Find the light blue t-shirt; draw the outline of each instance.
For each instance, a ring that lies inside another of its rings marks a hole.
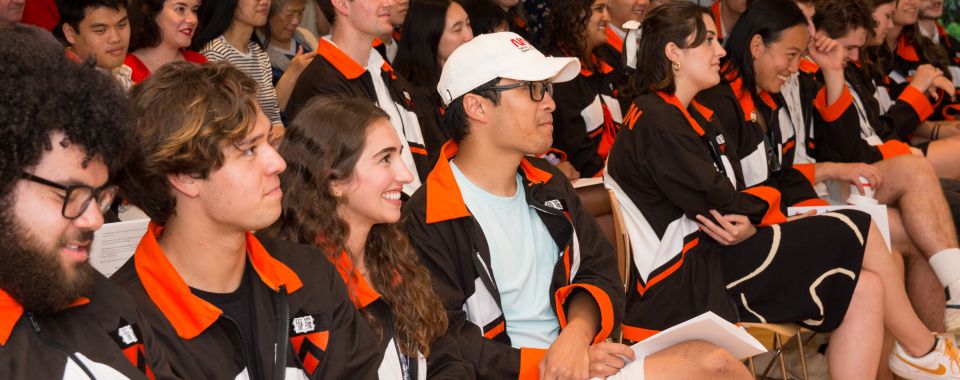
[[[461,191],[465,204],[479,223],[490,249],[491,267],[501,298],[506,325],[506,331],[514,347],[548,348],[558,336],[560,329],[557,317],[550,305],[550,286],[553,269],[558,259],[560,250],[535,210],[527,205],[521,177],[517,175],[517,193],[507,198],[494,195],[474,185],[452,161],[450,165]]]

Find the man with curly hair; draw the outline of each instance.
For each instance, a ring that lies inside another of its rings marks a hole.
[[[129,295],[98,273],[88,262],[94,232],[103,224],[103,212],[109,207],[118,190],[109,180],[109,173],[123,163],[130,136],[124,96],[111,80],[90,67],[74,64],[64,59],[61,48],[46,32],[34,27],[15,26],[0,33],[0,77],[5,78],[0,90],[0,242],[0,352],[0,379],[104,378],[166,378],[170,369],[154,345],[153,337]]]

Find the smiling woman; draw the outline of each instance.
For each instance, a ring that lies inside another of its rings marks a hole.
[[[290,170],[281,176],[281,187],[285,193],[281,218],[265,232],[274,237],[320,247],[339,270],[353,302],[378,333],[386,350],[379,368],[380,378],[419,379],[415,371],[406,377],[408,368],[426,368],[427,377],[473,378],[472,370],[448,349],[450,342],[445,336],[447,321],[442,304],[432,288],[429,274],[417,261],[416,254],[397,224],[400,217],[402,186],[412,181],[412,176],[400,158],[401,143],[384,111],[369,103],[344,98],[319,98],[307,104],[292,123],[280,148],[280,153],[289,163]]]
[[[130,52],[124,62],[133,70],[132,79],[134,83],[139,83],[148,77],[150,73],[171,62],[180,60],[202,64],[208,60],[198,53],[188,50],[198,22],[197,13],[201,0],[133,0],[130,4],[131,35]]]
[[[580,60],[581,72],[573,81],[556,84],[553,96],[558,106],[554,112],[553,151],[561,168],[571,166],[576,172],[564,171],[572,180],[579,176],[592,177],[600,174],[610,147],[622,121],[622,112],[612,85],[614,69],[601,61],[595,50],[607,42],[607,27],[609,20],[607,0],[557,0],[552,3],[551,11],[546,20],[546,38],[545,50],[555,56],[573,56]]]

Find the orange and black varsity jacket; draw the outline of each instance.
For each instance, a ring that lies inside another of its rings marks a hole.
[[[781,134],[780,118],[789,118],[787,108],[780,106],[783,100],[780,94],[759,93],[756,101],[751,93],[742,88],[742,78],[731,78],[723,81],[718,85],[699,93],[696,99],[713,112],[726,137],[727,149],[733,149],[740,161],[745,187],[767,186],[778,190],[782,195],[782,200],[785,206],[800,206],[823,205],[827,203],[819,199],[813,187],[813,176],[802,172],[792,165],[792,161],[784,159],[785,148]],[[830,108],[823,107],[817,109],[824,117],[829,119],[839,112],[838,107]],[[765,131],[758,121],[762,117],[766,122],[768,127]]]
[[[606,44],[596,47],[594,51],[600,61],[613,68],[612,72],[606,74],[607,80],[613,87],[612,95],[619,101],[621,110],[626,110],[632,102],[633,98],[628,98],[625,92],[630,78],[631,70],[625,66],[623,54],[624,41],[609,24],[605,30],[607,38]]]
[[[0,379],[116,379],[120,378],[141,379],[175,379],[162,348],[152,330],[132,299],[124,290],[97,273],[92,294],[78,300],[66,309],[54,315],[37,316],[25,309],[6,292],[0,289]]]
[[[380,379],[404,379],[408,377],[413,380],[442,379],[468,380],[475,378],[475,371],[461,356],[456,342],[447,334],[430,343],[429,357],[424,357],[422,353],[418,353],[417,357],[408,356],[401,353],[396,337],[395,318],[391,307],[376,289],[357,273],[347,252],[342,252],[334,262],[351,295],[351,299],[358,310],[365,311],[375,318],[379,326],[380,338],[379,348],[383,353],[382,360],[379,364],[378,374]],[[398,278],[397,282],[402,285],[402,279]]]
[[[907,90],[909,82],[913,77],[917,69],[920,65],[929,63],[941,70],[953,80],[950,68],[941,66],[928,61],[922,54],[922,48],[915,43],[907,33],[901,33],[897,41],[897,45],[893,51],[887,50],[885,45],[880,47],[878,59],[886,76],[875,83],[884,85],[891,98],[896,98],[900,96],[902,91]],[[930,120],[955,120],[960,114],[960,104],[952,103],[948,100],[942,101],[945,97],[941,94],[940,101],[934,104],[934,110]],[[946,63],[951,66],[958,65],[955,60],[951,59]]]
[[[489,248],[479,223],[467,209],[449,163],[459,150],[457,144],[451,141],[444,146],[440,158],[425,183],[404,206],[405,229],[424,266],[431,272],[434,289],[443,301],[449,320],[448,333],[456,339],[464,359],[475,367],[479,379],[537,379],[538,366],[546,350],[531,348],[512,348],[505,328],[511,321],[505,320],[496,283],[491,273]],[[600,307],[601,325],[593,343],[605,340],[620,321],[623,308],[623,293],[613,248],[605,238],[593,217],[582,207],[574,189],[561,173],[545,160],[529,157],[522,161],[518,171],[521,176],[528,205],[535,209],[561,251],[554,269],[549,297],[561,329],[566,325],[567,300],[576,292],[588,292]]]
[[[392,108],[401,114],[403,134],[409,145],[419,177],[424,180],[430,167],[419,120],[409,86],[404,79],[397,75],[389,64],[385,62],[382,67],[381,77],[389,92],[394,104],[379,104],[371,73],[360,63],[356,62],[328,40],[322,38],[318,40],[317,56],[304,70],[292,91],[285,113],[290,120],[294,119],[299,111],[313,98],[319,96],[333,96],[366,99],[383,109]]]
[[[556,103],[556,108],[553,112],[553,148],[563,152],[568,160],[583,177],[594,177],[602,172],[606,157],[622,122],[623,116],[618,100],[614,96],[614,88],[608,77],[615,69],[592,55],[593,61],[600,72],[592,72],[582,61],[580,74],[572,80],[561,83],[555,83],[553,97]]]
[[[265,379],[373,379],[382,353],[378,350],[376,338],[350,302],[337,272],[322,253],[311,247],[247,234],[248,265],[254,269],[251,294],[260,358],[259,366]],[[157,241],[163,227],[151,223],[132,258],[111,278],[130,292],[150,324],[176,375],[186,379],[224,379],[247,378],[249,366],[243,350],[245,338],[236,323],[215,306],[194,295],[164,254]]]
[[[717,123],[718,114],[694,100],[687,108],[672,94],[648,92],[639,96],[627,112],[629,116],[610,153],[604,178],[604,185],[616,194],[631,243],[631,282],[627,290],[627,304],[623,327],[623,338],[639,341],[709,310],[733,323],[739,322],[737,308],[727,291],[721,264],[712,253],[718,250],[719,245],[699,229],[695,215],[710,215],[709,210],[716,210],[723,214],[746,215],[754,225],[768,225],[784,222],[786,209],[779,190],[762,184],[751,187],[745,186],[739,158],[729,136]]]

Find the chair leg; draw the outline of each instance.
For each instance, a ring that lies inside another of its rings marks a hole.
[[[748,367],[749,369],[755,380],[757,377],[756,369],[754,364],[753,357],[749,357],[748,359],[747,357]]]
[[[803,380],[808,380],[808,374],[805,359],[804,346],[802,338],[802,332],[798,331],[796,336],[800,358],[801,368],[802,370]]]
[[[781,369],[782,379],[787,380],[789,379],[788,376],[784,358],[783,349],[781,338],[779,334],[775,334],[775,344],[778,348],[777,355],[778,360],[780,364]]]
[[[780,358],[782,362],[782,352],[783,348],[780,341],[779,334],[774,332],[774,345],[773,347],[775,350],[773,354],[775,358]],[[775,360],[771,360],[764,369],[760,377],[762,378],[766,378],[770,371],[773,367],[775,363]]]

